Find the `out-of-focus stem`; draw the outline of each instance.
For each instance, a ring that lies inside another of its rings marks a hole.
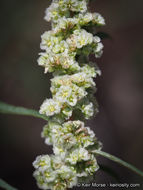
[[[35,110],[31,109],[29,109],[22,107],[18,107],[4,103],[5,102],[0,102],[0,113],[7,114],[13,114],[20,115],[31,116],[43,119],[48,121],[49,119],[47,116],[39,114],[39,112]]]
[[[129,169],[142,177],[143,177],[143,172],[137,168],[130,164],[124,161],[119,158],[108,153],[104,152],[100,150],[95,150],[94,153],[98,155],[102,156],[109,159],[110,160],[111,160]]]

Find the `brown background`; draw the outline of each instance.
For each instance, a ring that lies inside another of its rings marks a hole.
[[[107,25],[100,30],[108,33],[112,38],[104,40],[104,53],[101,59],[96,60],[102,71],[102,76],[97,79],[97,85],[98,91],[96,94],[100,107],[100,111],[97,117],[88,122],[90,126],[94,129],[99,140],[103,142],[104,146],[103,150],[111,153],[133,164],[137,167],[143,170],[143,90],[143,0],[134,0],[92,0],[90,6],[92,10],[100,13],[105,17]],[[0,2],[0,67],[1,65],[0,74],[0,100],[12,104],[32,108],[37,110],[45,98],[50,96],[49,88],[51,75],[43,75],[43,69],[38,66],[36,61],[38,57],[40,40],[40,36],[45,30],[49,30],[50,25],[43,20],[45,8],[49,5],[49,0],[6,0]],[[29,117],[5,115],[0,115],[0,177],[19,189],[20,190],[34,190],[38,189],[32,176],[33,168],[31,164],[37,155],[51,153],[51,147],[46,146],[40,136],[41,131],[45,122],[39,119]],[[108,166],[118,173],[119,182],[136,183],[142,183],[142,179],[130,171],[103,158],[99,159],[99,163]],[[109,176],[101,170],[96,174],[96,182],[103,183],[116,182],[115,179]]]

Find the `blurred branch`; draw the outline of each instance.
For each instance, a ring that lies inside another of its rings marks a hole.
[[[38,111],[34,110],[21,107],[18,107],[4,103],[5,102],[0,102],[0,113],[5,114],[14,114],[19,115],[32,116],[38,118],[44,119],[44,120],[48,121],[48,117],[40,114],[39,113]]]
[[[99,150],[95,150],[94,153],[102,156],[108,158],[108,159],[113,161],[129,169],[142,177],[143,177],[143,172],[132,165],[122,160],[117,157],[114,156],[110,154]]]
[[[1,178],[0,181],[0,187],[6,190],[19,190],[11,186],[3,180]]]

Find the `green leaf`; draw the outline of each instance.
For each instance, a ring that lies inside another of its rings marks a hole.
[[[48,121],[49,119],[47,116],[39,114],[39,112],[35,110],[31,109],[29,109],[22,107],[18,107],[4,103],[5,102],[0,102],[0,113],[5,114],[14,114],[19,115],[32,116],[38,118],[44,119],[44,120]]]
[[[3,180],[1,178],[0,181],[0,187],[6,190],[19,190],[11,186]]]

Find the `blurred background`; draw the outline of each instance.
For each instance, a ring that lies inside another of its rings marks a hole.
[[[143,0],[134,0],[92,0],[90,4],[91,11],[100,13],[106,18],[106,26],[100,29],[109,34],[111,38],[103,40],[104,46],[104,53],[101,59],[95,60],[98,64],[102,72],[102,76],[96,79],[98,89],[96,96],[100,107],[100,111],[97,117],[88,122],[95,132],[97,137],[104,145],[103,150],[117,156],[143,170],[143,75]],[[40,35],[45,31],[50,29],[50,24],[43,20],[45,8],[49,6],[50,1],[46,0],[6,0],[0,2],[0,25],[1,23],[0,38],[0,100],[17,106],[22,106],[38,110],[44,99],[50,96],[49,90],[51,74],[43,75],[43,69],[37,65],[38,54],[40,51],[39,45],[41,40]],[[20,190],[24,190],[29,189],[34,190],[38,190],[35,180],[32,176],[33,170],[32,163],[37,155],[51,153],[52,149],[44,144],[44,140],[39,136],[46,121],[30,117],[10,115],[0,115],[0,177]],[[107,166],[116,172],[120,183],[138,183],[142,184],[143,179],[126,169],[104,158],[98,158],[99,163]],[[116,180],[100,169],[97,173],[95,182],[102,183],[116,182]],[[136,189],[143,189],[140,187]]]

